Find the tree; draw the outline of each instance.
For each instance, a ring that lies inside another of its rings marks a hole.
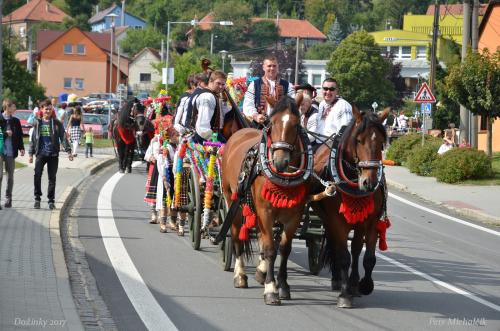
[[[500,49],[491,55],[487,49],[482,53],[469,53],[463,63],[452,68],[447,78],[445,79],[448,92],[451,99],[463,105],[474,114],[482,116],[486,118],[487,126],[487,153],[491,158],[492,154],[492,124],[493,120],[500,117]]]
[[[344,39],[342,33],[338,19],[335,19],[334,23],[332,25],[328,31],[328,32],[327,36],[329,41],[336,45],[340,44],[340,42]]]
[[[150,27],[146,27],[148,28],[135,30],[130,28],[127,32],[127,35],[120,43],[121,50],[126,54],[132,56],[136,54],[145,47],[150,47],[158,49],[161,47],[161,40],[166,38],[162,33],[158,32]]]
[[[279,41],[280,37],[278,29],[274,22],[270,21],[260,21],[252,24],[246,36],[248,41],[256,48],[268,46],[273,44]]]
[[[394,96],[394,86],[391,81],[387,79],[390,73],[390,67],[387,61],[385,61],[379,53],[379,48],[375,43],[374,38],[365,31],[359,31],[352,34],[341,42],[332,54],[327,66],[328,71],[339,82],[340,93],[347,101],[355,103],[359,107],[370,108],[374,101],[383,106],[389,104]]]
[[[325,15],[329,10],[327,3],[327,1],[323,0],[305,0],[305,18],[319,30],[323,30],[326,21],[331,14]]]
[[[307,49],[307,50],[305,54],[305,59],[312,60],[321,60],[330,59],[331,55],[337,46],[332,42],[328,41],[329,42],[315,44]]]
[[[82,14],[88,17],[88,18],[92,16],[92,12],[93,8],[98,2],[98,0],[65,0],[68,10],[69,8],[69,12],[68,14],[73,17],[75,17]]]
[[[26,4],[26,1],[24,0],[9,0],[7,1],[3,1],[3,4],[2,13],[6,16],[25,4]]]
[[[28,108],[28,97],[31,96],[32,100],[40,100],[45,98],[45,91],[43,87],[37,83],[34,75],[27,72],[25,68],[16,60],[14,55],[8,47],[3,47],[3,83],[4,97],[9,97],[16,101],[18,108]]]

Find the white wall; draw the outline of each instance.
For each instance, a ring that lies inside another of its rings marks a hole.
[[[159,61],[151,52],[145,51],[129,65],[129,76],[128,81],[129,89],[136,91],[148,91],[152,90],[157,82],[161,80],[161,76],[156,69],[151,66],[151,63],[158,63]],[[151,82],[149,83],[140,82],[140,73],[151,73]]]

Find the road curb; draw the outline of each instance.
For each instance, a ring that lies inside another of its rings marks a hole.
[[[114,162],[117,158],[111,158],[102,161],[89,168],[84,175],[75,185],[66,187],[58,201],[60,208],[53,211],[50,216],[49,227],[53,262],[56,276],[58,297],[66,320],[68,329],[73,330],[85,330],[82,323],[73,298],[69,278],[68,269],[66,263],[62,241],[60,227],[62,221],[62,217],[65,213],[69,203],[76,193],[77,189],[84,180],[98,171]]]
[[[496,217],[480,211],[472,209],[466,208],[461,208],[449,205],[440,201],[436,201],[428,198],[420,194],[416,193],[412,191],[405,185],[392,180],[386,178],[386,181],[389,187],[417,196],[423,200],[438,206],[443,207],[453,212],[462,216],[470,218],[480,222],[500,226],[500,217]]]

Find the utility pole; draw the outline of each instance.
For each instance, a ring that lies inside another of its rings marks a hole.
[[[437,50],[437,46],[439,31],[439,19],[440,5],[439,0],[435,0],[434,20],[433,25],[432,41],[431,48],[431,52],[430,75],[430,82],[429,86],[432,92],[434,93],[436,66],[437,61],[436,56]]]
[[[161,43],[160,57],[162,65],[165,60],[165,51],[164,38],[163,40],[162,38]]]
[[[462,40],[461,59],[463,63],[467,55],[467,49],[469,44],[470,38],[470,18],[471,14],[470,9],[470,0],[463,0],[463,24],[462,33],[463,35]],[[460,127],[459,125],[460,132],[459,139],[466,138],[470,144],[469,112],[464,106],[460,105]]]
[[[471,23],[471,41],[472,51],[477,54],[478,46],[478,24],[479,4],[479,0],[474,0],[473,3]],[[469,142],[471,146],[476,149],[478,148],[478,118],[480,117],[473,115],[470,111],[469,116],[470,124],[470,137]]]
[[[299,37],[297,37],[296,42],[296,53],[295,62],[296,60],[295,67],[295,75],[294,84],[297,85],[298,85],[298,80],[299,62],[299,45],[300,41]]]
[[[33,66],[32,59],[33,53],[32,42],[33,28],[30,28],[27,34],[28,51],[27,66],[27,71],[31,74],[33,71]]]
[[[3,35],[2,37],[3,26],[0,25],[0,104],[2,104],[3,100]],[[2,12],[3,3],[3,0],[0,0],[0,23],[3,17]]]

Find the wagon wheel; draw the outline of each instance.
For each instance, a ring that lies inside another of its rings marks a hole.
[[[231,267],[232,263],[233,251],[233,246],[231,234],[230,229],[224,240],[219,244],[221,260],[221,264],[224,271],[229,271]],[[221,196],[218,211],[218,217],[221,225],[223,224],[228,210],[227,204],[225,198],[222,193]]]
[[[199,182],[198,175],[196,171],[193,166],[190,166],[188,175],[189,173],[188,188],[188,218],[190,233],[190,238],[192,246],[195,250],[199,250],[200,246],[201,236],[201,200]]]
[[[310,273],[313,275],[318,275],[322,268],[323,262],[323,248],[322,237],[316,236],[309,236],[306,240],[306,245],[308,248],[308,261]]]

